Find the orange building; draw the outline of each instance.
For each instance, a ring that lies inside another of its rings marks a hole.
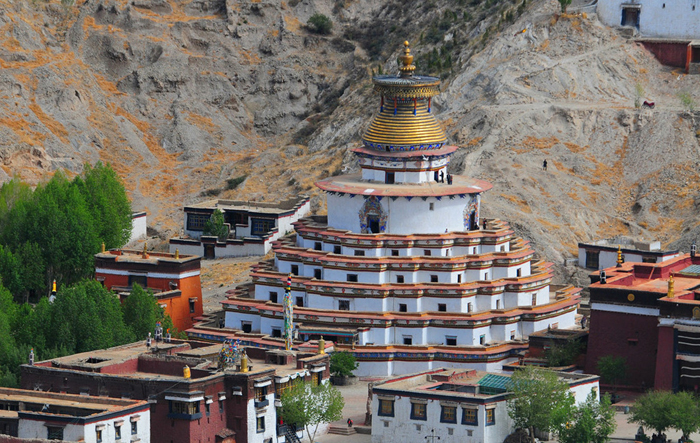
[[[180,255],[179,253],[151,252],[121,249],[116,249],[95,254],[95,278],[106,287],[119,295],[122,302],[127,298],[135,282],[151,291],[165,311],[172,319],[174,326],[181,331],[191,327],[196,317],[201,316],[203,312],[200,276],[200,257],[193,255]]]

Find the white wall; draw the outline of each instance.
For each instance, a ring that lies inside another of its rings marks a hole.
[[[131,234],[128,243],[141,238],[146,237],[147,233],[147,217],[145,213],[142,215],[132,216],[132,225]]]
[[[616,27],[621,26],[622,10],[622,4],[641,4],[639,24],[639,32],[646,37],[659,37],[689,39],[700,39],[700,5],[694,0],[639,0],[632,2],[624,0],[599,0],[596,12],[601,21],[609,26]]]
[[[401,197],[393,201],[389,197],[382,198],[380,202],[387,219],[386,233],[397,234],[432,233],[444,233],[446,229],[450,231],[464,231],[464,220],[463,211],[470,201],[469,197],[461,198],[457,196],[453,199],[444,196],[440,201],[433,197],[429,197],[425,201],[419,197],[412,198],[409,202],[406,198]],[[366,200],[361,196],[349,197],[349,195],[327,195],[328,215],[328,226],[357,233],[361,233],[359,213]],[[432,202],[434,210],[428,210]]]
[[[64,441],[84,441],[84,443],[97,443],[96,438],[96,430],[98,426],[102,426],[102,443],[112,443],[116,441],[115,437],[114,422],[123,421],[121,428],[121,438],[118,442],[127,442],[138,438],[143,443],[149,443],[151,434],[150,427],[150,411],[141,411],[141,412],[116,418],[112,418],[83,425],[69,423],[64,426]],[[48,430],[45,424],[50,421],[22,419],[18,422],[18,437],[26,439],[46,439]],[[138,418],[137,423],[137,435],[131,435],[131,418]]]
[[[275,387],[273,382],[268,388],[268,393],[266,397],[269,403],[265,408],[255,408],[255,399],[248,400],[247,407],[247,421],[248,443],[262,443],[271,438],[276,442],[276,410],[274,404],[274,395]],[[261,416],[265,418],[265,427],[264,432],[257,432],[257,418]]]

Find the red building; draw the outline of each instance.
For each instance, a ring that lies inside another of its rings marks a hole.
[[[151,441],[155,443],[259,443],[293,441],[293,437],[286,441],[285,435],[300,436],[289,427],[279,423],[275,400],[294,383],[304,380],[315,383],[326,382],[329,378],[329,354],[307,353],[247,348],[246,365],[241,361],[232,368],[218,369],[218,355],[223,345],[190,341],[174,341],[170,343],[160,342],[149,348],[142,342],[69,356],[30,365],[23,365],[21,369],[21,385],[26,389],[87,395],[147,400],[150,405]]]
[[[160,304],[171,318],[175,327],[181,331],[191,327],[197,317],[202,315],[203,311],[200,277],[200,263],[201,257],[193,255],[182,255],[178,253],[151,252],[121,249],[116,249],[95,254],[95,278],[100,281],[109,289],[119,294],[122,301],[128,296],[134,283],[152,291]]]
[[[631,387],[697,391],[700,383],[700,258],[691,253],[659,263],[623,263],[618,267],[612,267],[591,276],[593,282],[590,286],[591,312],[586,372],[597,373],[597,363],[600,358],[608,355],[624,357],[628,368],[626,381]]]

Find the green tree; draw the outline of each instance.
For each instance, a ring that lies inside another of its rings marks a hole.
[[[560,380],[554,372],[529,366],[525,366],[514,373],[511,377],[511,385],[510,390],[512,394],[507,403],[508,412],[517,428],[528,429],[530,439],[534,442],[534,428],[547,432],[557,427],[566,419],[573,404],[574,400],[569,391],[568,384]]]
[[[310,17],[307,23],[307,27],[313,32],[320,34],[326,35],[330,34],[333,26],[333,23],[330,18],[322,14],[316,13]]]
[[[105,244],[108,249],[121,247],[129,241],[132,228],[132,217],[131,204],[122,181],[109,164],[104,165],[99,161],[94,167],[89,164],[85,164],[82,176],[76,177],[72,183],[79,188],[93,219],[97,236]]]
[[[281,417],[285,423],[303,426],[311,443],[314,443],[319,424],[332,422],[341,419],[344,405],[344,401],[340,391],[329,383],[322,383],[317,386],[313,386],[309,383],[302,383],[293,387],[291,391],[283,394],[281,400]]]
[[[690,392],[681,391],[673,395],[669,412],[670,416],[670,427],[682,432],[685,440],[692,434],[700,429],[700,406],[696,397]]]
[[[356,361],[355,356],[348,352],[342,351],[344,352],[335,352],[330,357],[330,372],[335,376],[348,377],[353,376],[353,372],[359,365]]]
[[[556,428],[555,432],[560,443],[604,443],[609,441],[609,437],[615,430],[617,425],[615,419],[615,411],[611,404],[609,395],[603,396],[599,403],[594,392],[590,392],[585,402],[580,405],[573,407],[569,414],[571,414]]]
[[[547,362],[547,366],[552,367],[564,366],[573,364],[581,351],[581,342],[574,340],[570,340],[564,345],[554,345],[545,350],[545,358]]]
[[[614,391],[616,391],[617,383],[625,379],[627,371],[627,363],[625,357],[609,355],[599,358],[597,365],[597,369],[604,383],[612,385]]]
[[[210,218],[205,224],[203,231],[204,235],[209,235],[216,236],[219,241],[225,241],[228,236],[228,228],[225,223],[223,213],[219,209],[215,209]]]
[[[637,399],[631,412],[628,422],[639,424],[647,428],[655,430],[657,434],[661,434],[667,429],[671,428],[673,424],[671,418],[671,411],[673,407],[673,394],[668,391],[650,391]]]
[[[166,315],[151,292],[143,289],[138,284],[134,284],[131,292],[124,302],[122,306],[124,313],[124,320],[126,325],[131,331],[137,340],[145,339],[148,333],[153,331],[157,322],[161,322],[164,332],[170,327],[172,335],[174,333],[170,317]]]
[[[572,0],[559,0],[560,5],[561,7],[561,11],[562,13],[566,13],[568,7],[572,2]]]

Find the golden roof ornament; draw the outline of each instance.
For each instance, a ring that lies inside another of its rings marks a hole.
[[[674,281],[672,273],[669,277],[668,284],[667,298],[674,298],[675,294],[674,293]]]
[[[414,58],[410,53],[409,41],[404,41],[404,55],[400,56],[400,59],[403,65],[399,69],[400,73],[400,77],[411,77],[416,68],[412,63]]]
[[[622,254],[620,245],[618,245],[617,258],[617,263],[616,267],[621,267],[623,262]]]

